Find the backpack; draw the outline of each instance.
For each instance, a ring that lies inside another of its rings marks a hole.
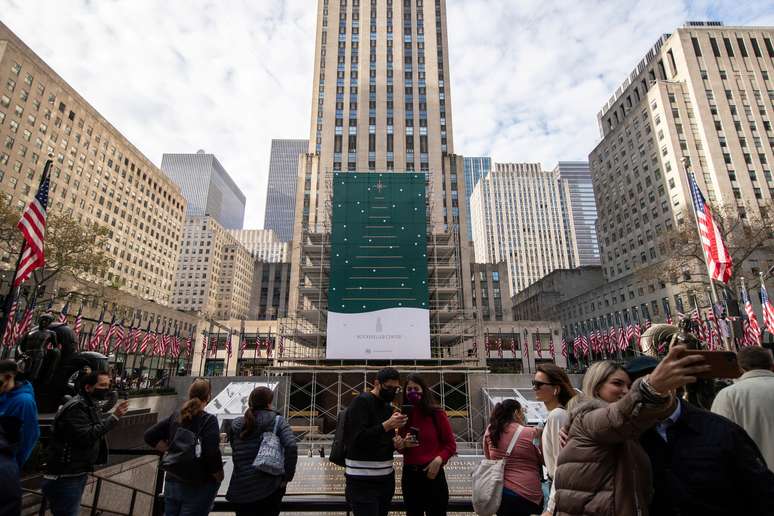
[[[277,433],[278,427],[281,417],[277,415],[274,421],[273,431],[262,433],[262,440],[258,452],[252,464],[257,471],[276,476],[284,475],[285,471],[284,464],[284,449]]]
[[[504,472],[506,460],[510,455],[524,427],[520,425],[510,442],[506,452],[506,456],[501,459],[484,459],[472,473],[472,503],[475,513],[482,516],[490,516],[496,514],[501,504],[504,481]]]
[[[334,438],[329,455],[329,461],[341,467],[345,467],[346,461],[347,448],[344,438],[344,432],[347,419],[348,408],[339,413]]]
[[[205,413],[205,417],[196,433],[182,426],[177,426],[175,433],[171,440],[167,451],[161,461],[161,468],[183,482],[195,484],[204,480],[204,472],[200,461],[201,449],[200,436],[201,432],[209,420],[206,416],[215,417]]]

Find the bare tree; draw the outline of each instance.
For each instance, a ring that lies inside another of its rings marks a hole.
[[[679,214],[677,226],[656,236],[656,242],[663,259],[656,264],[639,270],[637,274],[644,279],[675,283],[684,283],[700,285],[707,285],[708,281],[704,253],[698,234],[693,211],[686,210]],[[736,283],[745,262],[757,254],[774,255],[774,225],[769,215],[774,213],[771,202],[757,210],[744,210],[747,215],[743,218],[735,206],[712,207],[714,221],[727,247],[732,260],[731,284]],[[761,215],[749,215],[760,211]]]

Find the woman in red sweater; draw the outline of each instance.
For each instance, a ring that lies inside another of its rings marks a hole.
[[[403,454],[403,470],[401,483],[407,516],[446,516],[449,494],[443,467],[452,456],[456,454],[456,442],[446,413],[436,405],[424,379],[415,373],[408,376],[404,388],[405,402],[412,407],[408,412],[408,422],[400,431],[399,449]]]

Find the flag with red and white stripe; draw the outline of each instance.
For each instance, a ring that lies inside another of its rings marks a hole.
[[[774,334],[774,307],[771,302],[764,283],[761,279],[761,289],[760,294],[763,313],[763,322],[766,329],[770,334]]]
[[[69,295],[65,303],[65,304],[61,310],[57,322],[61,323],[63,324],[67,322],[69,308],[70,302]]]
[[[21,320],[16,327],[14,334],[14,338],[13,343],[18,342],[28,331],[31,326],[33,314],[37,304],[37,291],[33,295],[32,299],[28,305]]]
[[[4,335],[3,336],[2,345],[6,347],[13,347],[15,343],[14,339],[14,335],[16,323],[18,306],[18,292],[14,298],[10,309]]]
[[[17,226],[24,236],[24,241],[21,256],[14,280],[14,288],[19,286],[36,270],[45,266],[44,246],[47,217],[47,210],[50,182],[49,164],[48,162],[36,194],[23,213]]]
[[[688,178],[702,247],[709,272],[712,279],[725,283],[729,282],[732,272],[732,259],[723,239],[719,228],[714,220],[710,207],[706,202],[693,173],[689,173]]]
[[[741,299],[743,303],[747,321],[744,331],[744,337],[743,342],[747,345],[760,345],[762,332],[753,307],[747,291],[743,285],[741,292]]]
[[[80,306],[74,322],[73,330],[77,337],[78,336],[79,336],[81,332],[83,324],[83,320],[82,311],[83,306],[81,303],[81,306]]]

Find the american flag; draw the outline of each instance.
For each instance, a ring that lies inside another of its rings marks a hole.
[[[193,330],[192,328],[188,338],[187,337],[186,342],[185,344],[186,350],[190,358],[192,355],[192,350],[193,334]]]
[[[744,342],[748,345],[760,345],[761,333],[761,329],[754,310],[746,288],[742,285],[741,298],[744,305],[744,309],[747,317],[747,324],[745,328],[745,335]]]
[[[23,213],[17,226],[24,236],[24,241],[21,258],[17,269],[14,281],[14,287],[18,287],[37,269],[42,268],[45,264],[44,246],[47,215],[47,206],[49,193],[51,160],[48,160],[36,194]]]
[[[82,310],[83,306],[81,303],[81,305],[76,316],[73,329],[74,333],[78,336],[80,335],[82,329],[83,321]]]
[[[65,304],[61,310],[58,318],[58,322],[63,324],[67,322],[69,307],[70,301],[69,297],[68,297]]]
[[[587,337],[586,337],[585,333],[581,333],[581,346],[584,356],[588,357],[589,356],[590,348],[589,342]]]
[[[105,307],[103,306],[94,334],[91,339],[88,345],[88,349],[91,351],[98,351],[104,332],[104,319]]]
[[[607,346],[607,353],[610,354],[614,353],[617,347],[618,337],[618,331],[615,326],[611,326],[608,333]]]
[[[515,338],[512,336],[510,343],[510,348],[512,355],[513,358],[517,357],[516,356],[516,351],[517,351]]]
[[[14,333],[14,340],[12,345],[16,343],[19,339],[25,335],[31,326],[33,313],[37,304],[37,291],[35,291],[30,302],[27,306],[21,321],[18,324]]]
[[[267,337],[266,340],[266,348],[267,358],[271,358],[273,351],[273,338]]]
[[[208,340],[208,345],[207,349],[210,356],[214,356],[217,352],[217,348],[218,338],[217,334],[209,333]]]
[[[13,347],[14,343],[14,334],[16,322],[17,315],[18,301],[18,293],[16,293],[13,302],[9,311],[8,319],[2,344],[7,347]]]
[[[281,335],[280,337],[278,351],[278,358],[280,358],[283,356],[284,352],[284,336]]]
[[[769,298],[763,279],[761,279],[761,289],[760,294],[763,313],[763,322],[766,329],[770,334],[774,334],[774,309]]]
[[[562,347],[561,352],[562,356],[566,359],[568,358],[568,344],[567,340],[563,336],[561,343]]]
[[[118,324],[114,332],[116,339],[116,346],[115,350],[117,354],[121,348],[126,346],[125,339],[126,341],[126,334],[124,326],[124,318]]]
[[[710,207],[706,203],[693,173],[689,173],[688,177],[702,246],[711,278],[726,284],[732,275],[732,260],[723,240],[720,231],[713,218]]]
[[[523,354],[522,358],[529,362],[529,342],[525,335],[525,338],[523,342],[522,349]]]
[[[244,352],[244,351],[247,347],[247,340],[245,335],[243,331],[241,331],[240,334],[239,341],[240,339],[239,348],[239,357],[241,358]]]
[[[581,356],[583,351],[582,342],[582,340],[580,334],[577,334],[573,341],[574,351],[577,356]]]
[[[643,326],[645,331],[649,329],[652,325],[652,321],[650,319],[646,319]]]
[[[115,314],[112,314],[111,322],[107,333],[104,339],[104,354],[109,355],[111,340],[113,338],[116,328],[116,321]]]
[[[256,358],[260,358],[261,356],[262,338],[261,340],[260,334],[256,336],[255,346]]]
[[[226,337],[226,344],[227,356],[229,359],[232,355],[232,352],[231,333],[229,332]]]
[[[554,359],[554,362],[556,358],[555,353],[555,348],[552,334],[549,334],[549,353],[553,361]]]
[[[542,358],[542,343],[539,334],[537,329],[533,335],[534,341],[534,350],[536,353],[537,357]]]
[[[618,333],[618,350],[622,352],[628,348],[628,341],[629,333],[626,328],[620,327]]]
[[[147,328],[143,337],[140,349],[140,354],[145,354],[148,350],[151,344],[151,322],[149,319],[148,323]]]
[[[723,348],[719,325],[714,312],[711,308],[707,310],[706,317],[709,336],[709,350],[719,350]]]

